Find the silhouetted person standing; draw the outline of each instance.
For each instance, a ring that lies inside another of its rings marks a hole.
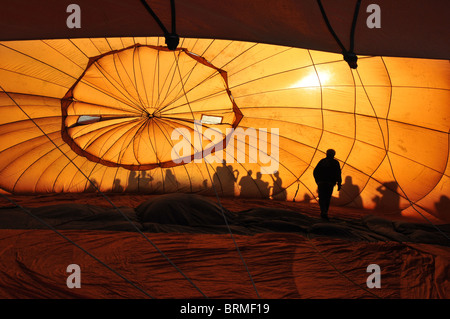
[[[256,184],[254,179],[252,177],[252,170],[247,170],[247,175],[242,177],[239,182],[240,190],[240,197],[248,198],[257,197],[261,194]]]
[[[334,187],[337,183],[339,192],[342,182],[340,165],[338,161],[334,157],[336,152],[332,149],[327,150],[326,158],[319,161],[313,172],[314,177],[318,187],[319,199],[319,203],[321,211],[321,217],[328,220],[328,211],[333,190]]]
[[[222,166],[218,166],[216,169],[216,173],[213,176],[213,182],[214,186],[219,193],[224,196],[229,197],[233,197],[235,194],[235,184],[237,181],[239,174],[239,170],[233,170],[232,165],[226,165],[225,159],[222,163]]]
[[[287,197],[287,193],[285,188],[283,187],[282,186],[282,180],[279,175],[279,173],[278,171],[274,173],[273,176],[271,175],[273,181],[272,198],[272,199],[277,200],[285,201]],[[274,177],[275,175],[275,179]]]
[[[121,180],[119,179],[115,179],[113,185],[112,191],[116,193],[122,193],[124,189],[122,185],[121,184]]]
[[[163,185],[163,191],[166,192],[174,192],[178,189],[179,185],[178,181],[177,181],[176,177],[170,169],[169,169],[165,171],[167,172],[166,173]]]
[[[400,213],[400,196],[397,191],[398,187],[398,183],[394,181],[389,182],[385,182],[380,186],[376,189],[381,195],[381,197],[377,195],[372,199],[376,205],[375,209],[385,212],[394,213]]]
[[[340,205],[345,205],[351,202],[353,207],[362,208],[363,208],[362,197],[361,199],[359,186],[354,184],[351,176],[346,176],[345,181],[342,185],[341,191],[339,192],[339,196],[337,202]]]
[[[257,172],[256,177],[257,177],[255,181],[257,188],[258,188],[260,193],[260,197],[266,199],[270,197],[270,192],[269,183],[262,180],[262,174],[261,172]]]

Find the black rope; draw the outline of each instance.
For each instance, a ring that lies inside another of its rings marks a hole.
[[[145,0],[141,0],[141,2],[145,8],[150,14],[157,23],[163,32],[165,38],[165,42],[167,46],[170,50],[174,50],[178,47],[179,41],[179,37],[176,33],[176,18],[175,1],[173,0],[170,1],[171,7],[171,20],[172,30],[170,33],[167,29],[157,15],[151,8]]]
[[[355,6],[355,9],[352,24],[350,38],[350,47],[349,52],[353,53],[354,51],[354,37],[356,26],[359,10],[361,2],[361,0],[358,0]]]
[[[165,35],[170,33],[168,31],[162,22],[156,14],[147,3],[146,0],[141,0],[141,2],[144,6],[146,9],[157,23],[163,32],[164,34]]]
[[[322,4],[321,1],[322,0],[317,0],[321,13],[326,24],[328,28],[328,29],[343,52],[346,52],[346,48],[345,47],[340,40],[334,31],[328,19]]]
[[[332,27],[329,21],[325,11],[321,2],[321,0],[317,0],[321,13],[326,24],[328,29],[337,43],[341,49],[345,61],[349,64],[350,68],[355,69],[357,68],[357,56],[354,52],[354,37],[356,26],[357,19],[361,2],[361,0],[357,0],[354,12],[350,35],[350,48],[348,51],[342,43]]]
[[[175,34],[176,34],[176,15],[175,4],[175,0],[171,0],[171,10],[172,26],[172,33]]]

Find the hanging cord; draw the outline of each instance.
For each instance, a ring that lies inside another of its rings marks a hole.
[[[69,156],[65,153],[61,149],[34,120],[12,97],[9,93],[4,90],[2,86],[0,86],[0,90],[4,92],[11,100],[24,114],[41,132],[61,153],[65,157],[73,164],[76,168],[89,182],[105,199],[108,203],[124,217],[137,232],[161,254],[169,263],[173,267],[194,287],[206,298],[208,297],[194,284],[190,278],[185,275],[183,271],[171,261],[169,257],[152,241],[130,220],[128,216],[124,213],[103,193],[95,183],[91,181],[87,175],[74,162]]]
[[[249,269],[244,259],[230,227],[225,213],[225,209],[221,203],[219,196],[209,169],[207,161],[205,157],[202,158],[205,160],[205,166],[216,197],[219,206],[226,225],[228,231],[240,258],[246,270],[253,287],[258,298],[261,298]],[[191,107],[189,99],[188,99],[184,84],[182,75],[179,66],[178,57],[174,51],[174,55],[176,62],[176,68],[177,68],[184,96],[185,96],[187,104],[190,110],[194,122],[195,124],[195,117]],[[197,133],[200,135],[200,132]],[[193,150],[196,151],[198,150]]]
[[[354,51],[354,37],[356,26],[357,19],[361,2],[361,0],[357,0],[354,12],[350,36],[350,48],[348,51],[342,43],[332,27],[328,19],[325,11],[321,2],[321,0],[317,0],[321,13],[326,24],[328,29],[337,43],[341,49],[345,61],[349,64],[350,68],[355,69],[357,68],[357,57]]]
[[[73,245],[78,248],[91,257],[118,276],[123,279],[144,294],[154,300],[154,298],[144,290],[138,286],[133,282],[117,271],[99,259],[91,253],[82,247],[60,232],[55,228],[34,214],[29,210],[19,204],[4,194],[0,193],[0,195],[14,205],[22,210],[30,216],[48,228]]]
[[[166,44],[170,50],[174,50],[178,47],[179,41],[179,37],[176,32],[176,19],[175,0],[170,0],[171,8],[171,25],[173,31],[169,32],[162,22],[146,1],[147,0],[141,0],[141,2],[145,8],[157,23],[163,32],[164,34]]]
[[[356,26],[358,16],[359,12],[360,4],[361,4],[361,0],[358,0],[355,6],[354,14],[351,28],[350,41],[350,47],[349,52],[353,54],[354,54],[354,37]]]

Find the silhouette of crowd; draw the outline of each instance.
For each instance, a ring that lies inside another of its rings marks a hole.
[[[239,178],[240,172],[232,166],[224,161],[221,165],[217,167],[215,172],[212,177],[212,183],[219,196],[226,197],[232,197],[268,199],[283,201],[287,200],[287,193],[279,172],[277,171],[269,175],[272,181],[272,184],[264,180],[261,171],[254,174],[253,170],[248,170],[246,175]],[[119,178],[115,178],[111,187],[110,191],[116,193],[163,193],[176,192],[180,185],[172,169],[168,169],[163,171],[161,180],[154,183],[154,178],[148,171],[130,171],[126,186],[124,186]],[[379,194],[375,195],[372,199],[375,206],[373,209],[389,213],[398,213],[401,211],[400,204],[400,196],[398,192],[399,184],[395,181],[383,182],[376,190]],[[353,183],[352,176],[345,176],[345,182],[340,185],[338,197],[332,197],[331,202],[336,205],[349,205],[356,208],[365,208],[360,195],[361,191],[358,185]],[[450,201],[449,197],[442,195],[439,200],[434,206],[436,213],[436,217],[449,221],[448,212],[450,209]],[[97,192],[100,188],[100,183],[95,179],[90,179],[86,186],[86,192]],[[309,204],[315,198],[306,192],[301,202]],[[209,179],[203,180],[203,188],[207,190]]]
[[[274,174],[270,175],[273,181],[273,185],[263,180],[261,172],[257,172],[255,178],[253,176],[254,172],[252,170],[248,170],[246,175],[241,177],[239,181],[239,171],[224,161],[221,166],[216,167],[216,172],[213,176],[213,180],[214,186],[219,195],[228,197],[236,195],[238,192],[240,197],[245,198],[255,198],[281,200],[286,200],[286,190],[282,184],[282,180],[279,175],[279,172],[275,172]]]

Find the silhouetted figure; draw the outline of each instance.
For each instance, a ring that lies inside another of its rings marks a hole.
[[[128,179],[128,186],[127,184],[126,192],[137,192],[138,190],[138,175],[136,171],[130,171]]]
[[[258,197],[260,197],[264,199],[268,199],[270,196],[270,190],[269,183],[262,180],[262,173],[260,172],[258,172],[256,176],[257,177],[255,181],[255,182],[260,194]]]
[[[437,211],[437,217],[445,221],[449,221],[450,219],[450,200],[447,196],[443,195],[440,198],[439,202],[435,203],[436,213]]]
[[[394,181],[390,182],[386,182],[384,183],[376,189],[381,195],[381,197],[377,195],[371,200],[376,203],[375,209],[380,211],[387,212],[400,212],[400,196],[397,192],[398,184]]]
[[[222,166],[218,166],[216,169],[216,173],[214,174],[213,179],[214,186],[219,195],[225,196],[227,197],[231,197],[235,195],[234,188],[235,190],[235,184],[237,181],[239,174],[238,170],[233,170],[232,165],[226,165],[226,161],[223,161]]]
[[[177,190],[179,184],[175,176],[171,170],[169,169],[170,170],[166,170],[166,172],[165,179],[163,184],[164,192],[172,192]]]
[[[335,151],[331,149],[327,150],[326,158],[320,160],[313,172],[314,177],[316,182],[318,186],[319,202],[321,213],[321,217],[328,220],[328,211],[333,190],[334,187],[337,183],[338,187],[338,190],[340,190],[342,181],[341,176],[341,171],[339,163],[334,157],[335,155]]]
[[[272,199],[277,200],[285,201],[287,197],[287,193],[285,188],[282,187],[282,180],[279,176],[279,172],[277,170],[271,177],[273,181],[272,194]]]
[[[144,191],[150,189],[149,185],[152,180],[153,182],[153,177],[145,171],[141,171],[140,174],[138,182],[138,188],[139,192]]]
[[[87,182],[87,186],[85,190],[87,192],[96,192],[98,187],[99,187],[98,183],[95,179],[91,179],[89,183],[89,181]]]
[[[121,180],[119,179],[115,179],[113,185],[112,191],[116,193],[119,193],[123,192],[124,189],[122,185],[121,184]]]
[[[305,203],[309,204],[312,198],[311,197],[308,193],[305,193],[302,201],[300,202]]]
[[[359,208],[363,208],[362,197],[361,199],[359,186],[352,183],[352,177],[350,176],[346,176],[345,181],[341,188],[339,192],[339,198],[338,203],[342,205],[347,204],[352,201],[355,207]]]
[[[254,180],[251,175],[252,175],[252,170],[249,170],[247,175],[242,177],[239,182],[240,190],[240,197],[245,197],[249,198],[253,197],[257,197],[259,193],[259,191]]]

